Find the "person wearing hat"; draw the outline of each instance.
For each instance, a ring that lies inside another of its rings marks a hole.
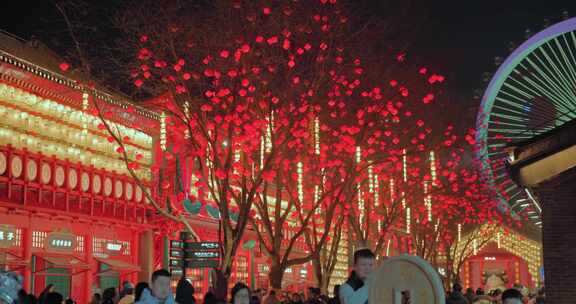
[[[9,272],[1,270],[0,273],[0,304],[10,304],[15,303],[18,299],[18,293],[22,286],[22,282],[21,278],[12,272]]]
[[[127,281],[123,283],[123,296],[118,303],[119,304],[131,304],[135,303],[134,287],[131,283]]]

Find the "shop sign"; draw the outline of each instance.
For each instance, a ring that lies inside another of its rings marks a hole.
[[[171,276],[180,277],[183,275],[183,269],[181,268],[171,268],[170,270]]]
[[[202,251],[219,250],[219,243],[215,242],[187,242],[185,243],[184,244],[184,248],[188,250],[195,251]]]
[[[197,260],[192,260],[186,261],[185,266],[188,268],[215,268],[219,266],[219,261],[216,259],[199,259]]]
[[[76,247],[76,239],[74,235],[70,233],[66,232],[50,232],[46,240],[46,248],[49,250],[65,252],[72,252]]]
[[[215,242],[184,242],[183,246],[184,248],[185,267],[190,268],[204,268],[217,267],[219,263],[220,253],[220,247],[219,243]]]
[[[0,225],[0,248],[5,248],[14,246],[16,239],[16,230],[14,227],[6,225]]]
[[[106,242],[105,245],[105,252],[110,255],[120,255],[123,249],[123,245],[122,243],[113,241],[114,242]]]
[[[185,254],[187,259],[197,259],[214,258],[218,259],[220,255],[219,252],[213,251],[191,251],[193,252],[187,251]]]
[[[171,240],[170,247],[173,248],[182,248],[182,246],[183,242],[181,241]]]
[[[172,249],[171,251],[170,249],[170,257],[175,258],[182,258],[183,256],[183,254],[181,250],[176,249]]]
[[[170,259],[170,267],[173,268],[181,268],[183,263],[181,259]]]

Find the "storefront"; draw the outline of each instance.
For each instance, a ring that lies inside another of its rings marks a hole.
[[[140,276],[149,277],[152,267],[153,245],[151,236],[157,226],[149,222],[154,218],[150,206],[143,192],[126,173],[124,162],[118,158],[115,145],[109,141],[108,135],[99,128],[99,119],[92,114],[93,102],[97,101],[110,114],[110,118],[130,140],[127,150],[141,154],[140,165],[147,169],[152,163],[152,152],[157,134],[155,114],[138,109],[131,113],[125,110],[128,105],[126,101],[82,84],[51,69],[55,60],[51,54],[44,54],[16,39],[0,34],[0,268],[14,271],[23,276],[25,290],[38,294],[51,284],[56,291],[81,303],[88,303],[93,292],[110,287],[119,287],[124,279],[135,283]],[[152,178],[150,170],[142,170],[142,177],[146,182]],[[151,252],[141,252],[141,245]],[[39,59],[40,65],[32,64]]]

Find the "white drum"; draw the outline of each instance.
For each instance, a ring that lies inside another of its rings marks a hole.
[[[403,297],[409,297],[409,303],[445,304],[445,295],[443,286],[440,277],[436,271],[428,262],[417,256],[402,255],[391,258],[383,262],[381,266],[373,272],[369,279],[369,304],[380,304],[384,303],[397,304],[402,304]]]
[[[13,156],[11,162],[12,177],[18,178],[21,176],[23,169],[22,160],[20,156]]]

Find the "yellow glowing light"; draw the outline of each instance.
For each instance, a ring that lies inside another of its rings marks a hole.
[[[105,137],[108,135],[97,128],[101,122],[98,116],[89,115],[83,111],[59,103],[51,100],[40,97],[19,89],[2,83],[0,83],[0,104],[3,106],[19,113],[27,113],[19,115],[27,115],[30,120],[42,119],[51,126],[55,124],[59,125],[59,128],[65,127],[71,130],[81,130],[85,123],[90,132],[99,136]],[[152,137],[146,133],[112,122],[108,122],[112,129],[118,129],[122,134],[130,137],[131,141],[130,145],[135,144],[142,147],[148,148],[152,146]]]
[[[373,193],[374,191],[374,185],[373,170],[372,165],[371,163],[368,167],[368,175],[369,189],[369,193]]]
[[[425,206],[427,211],[427,217],[428,221],[432,221],[432,201],[431,197],[428,193],[428,191],[429,185],[427,181],[424,181],[423,183],[425,196],[424,199]]]
[[[407,207],[409,208],[406,208],[406,233],[411,233],[411,208]]]
[[[166,151],[167,147],[167,139],[166,120],[166,115],[164,111],[162,111],[160,117],[160,146],[162,150],[162,151]]]
[[[298,197],[300,202],[303,202],[304,200],[303,181],[303,164],[302,162],[298,162],[297,165],[298,185]]]
[[[317,185],[315,185],[314,188],[314,204],[317,204],[320,199],[320,187]],[[315,209],[315,214],[321,214],[321,208],[319,207]]]
[[[357,184],[358,205],[359,213],[360,211],[359,218],[359,222],[362,226],[363,221],[364,223],[365,211],[365,205],[361,188],[359,184]]]
[[[394,179],[390,179],[390,198],[391,202],[394,202],[395,198],[395,184]]]
[[[266,153],[270,153],[272,150],[272,130],[274,127],[274,112],[271,112],[269,124],[266,126],[265,139],[264,138],[265,145],[265,149]]]
[[[406,149],[403,149],[403,158],[402,156],[403,164],[403,179],[405,183],[407,180],[407,160]]]
[[[432,181],[432,185],[434,185],[436,184],[437,174],[436,166],[435,155],[434,151],[430,151],[430,170]]]
[[[315,153],[316,155],[320,155],[320,122],[318,117],[315,117],[314,122],[314,141]]]
[[[261,136],[260,153],[260,169],[263,169],[264,163],[265,151],[266,141],[264,136]]]

